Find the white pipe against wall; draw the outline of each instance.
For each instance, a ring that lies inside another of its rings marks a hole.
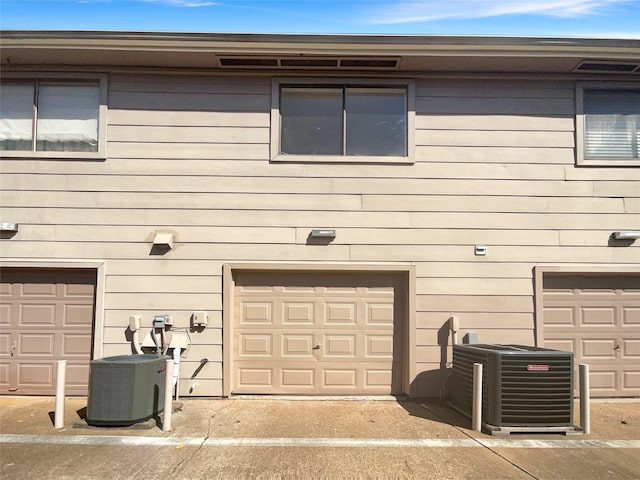
[[[170,359],[166,359],[165,378],[164,405],[164,412],[162,426],[162,431],[171,431],[171,418],[173,406],[172,402],[173,380],[173,368],[174,362]]]
[[[173,359],[174,363],[173,368],[173,382],[172,384],[175,388],[175,399],[178,400],[178,384],[179,376],[180,360],[181,348],[173,348]]]
[[[590,397],[589,368],[589,364],[579,364],[579,374],[580,396],[580,411],[581,427],[585,435],[590,433]]]
[[[132,341],[136,354],[143,354],[143,352],[140,344],[139,335],[139,330],[135,330],[133,333]]]
[[[473,372],[473,396],[472,419],[472,428],[474,431],[481,432],[482,414],[482,385],[483,365],[479,363],[474,363]]]
[[[59,360],[57,363],[57,371],[56,388],[55,405],[54,428],[59,429],[64,427],[65,392],[66,382],[66,368],[67,360]]]

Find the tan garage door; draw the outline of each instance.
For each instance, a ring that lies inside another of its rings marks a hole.
[[[389,274],[377,274],[238,272],[237,276],[234,302],[235,324],[233,339],[234,356],[233,364],[234,380],[232,389],[234,393],[269,394],[382,394],[399,393],[401,388],[402,359],[401,355],[403,304],[399,279]]]
[[[67,393],[71,395],[83,395],[87,393],[88,371],[90,361],[92,330],[94,314],[95,271],[39,269],[10,269],[2,269],[1,276],[0,301],[0,391],[4,394],[33,395],[50,395],[55,393],[55,373],[57,360],[67,360]]]
[[[543,278],[544,294],[544,341],[546,347],[574,351],[576,363],[586,363],[590,365],[590,383],[592,396],[611,397],[640,396],[640,275],[620,276],[592,276],[550,275]]]

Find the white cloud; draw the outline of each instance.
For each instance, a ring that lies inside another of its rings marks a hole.
[[[627,3],[631,0],[422,0],[404,0],[396,2],[385,2],[385,6],[375,9],[369,19],[370,23],[385,24],[394,24],[429,21],[445,19],[465,19],[489,17],[508,15],[536,15],[560,17],[573,17],[577,16],[599,14],[616,4]]]

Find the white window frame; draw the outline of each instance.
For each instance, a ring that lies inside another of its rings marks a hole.
[[[68,159],[72,160],[76,159],[103,160],[106,158],[106,149],[108,98],[108,76],[104,74],[60,73],[7,72],[9,73],[3,73],[3,80],[27,81],[50,81],[63,82],[67,81],[71,83],[81,81],[92,81],[98,83],[100,90],[100,97],[98,117],[98,148],[96,152],[42,151],[37,150],[21,151],[4,150],[0,151],[0,158]]]
[[[612,90],[640,90],[640,84],[637,82],[578,82],[576,89],[576,148],[577,164],[585,166],[640,166],[640,159],[628,158],[629,159],[611,158],[612,159],[604,158],[590,159],[586,158],[585,144],[586,114],[584,110],[584,90],[591,90],[603,89]]]
[[[272,162],[308,163],[384,163],[413,164],[415,160],[415,81],[408,79],[395,79],[323,78],[319,77],[307,78],[293,77],[289,78],[274,78],[272,84],[271,127],[270,157]],[[352,85],[378,87],[406,87],[407,115],[407,156],[331,155],[307,155],[281,154],[281,131],[280,102],[280,92],[282,84],[298,86],[302,86],[318,84],[326,85],[347,86]]]

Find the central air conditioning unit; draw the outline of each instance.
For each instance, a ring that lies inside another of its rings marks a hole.
[[[164,410],[164,396],[166,361],[167,357],[155,355],[121,355],[91,361],[90,366],[88,401],[86,420],[89,425],[100,426],[118,426],[129,425],[146,420],[158,414]]]
[[[573,353],[530,346],[477,344],[473,345],[453,345],[453,354],[452,407],[471,417],[473,396],[473,367],[475,362],[483,365],[483,375],[482,422],[484,427],[492,433],[508,433],[518,431],[545,431],[568,432],[576,430],[572,423],[573,416],[574,362]]]

